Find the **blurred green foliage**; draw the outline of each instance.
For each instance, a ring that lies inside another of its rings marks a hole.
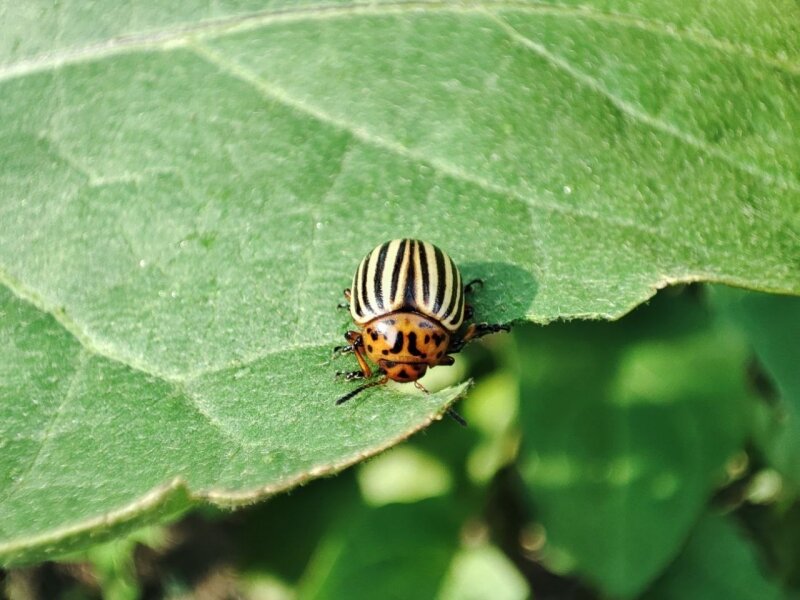
[[[566,322],[517,328],[512,336],[495,336],[469,350],[459,367],[478,379],[460,408],[471,424],[466,430],[447,418],[402,445],[334,478],[319,480],[234,515],[215,509],[196,513],[168,527],[96,547],[62,565],[12,571],[4,587],[11,598],[38,598],[55,580],[75,598],[240,597],[249,599],[358,598],[521,599],[525,598],[776,599],[800,593],[800,504],[789,466],[800,457],[784,442],[796,427],[795,364],[800,364],[800,300],[723,288],[694,286],[669,289],[618,322]],[[74,575],[82,563],[84,576]]]

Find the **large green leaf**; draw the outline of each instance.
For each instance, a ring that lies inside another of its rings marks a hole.
[[[542,331],[531,328],[521,332],[521,414],[524,437],[520,468],[538,519],[547,532],[544,560],[555,570],[580,574],[612,597],[635,597],[668,563],[679,550],[721,476],[724,461],[741,448],[750,426],[753,404],[744,383],[745,343],[733,331],[712,326],[704,311],[685,298],[658,298],[650,307],[640,309],[618,323],[575,323],[554,325]]]
[[[355,600],[387,597],[400,599],[433,598],[444,585],[449,566],[458,549],[458,518],[448,504],[448,499],[437,498],[410,504],[391,504],[372,509],[354,510],[350,518],[343,520],[326,536],[318,549],[304,578],[299,594],[301,599],[351,598]]]
[[[477,305],[479,317],[496,321],[620,315],[671,281],[709,279],[769,290],[800,293],[796,247],[800,183],[797,4],[707,2],[701,12],[652,2],[538,3],[305,3],[184,0],[167,4],[150,0],[133,4],[17,2],[0,9],[0,307],[2,319],[0,422],[0,561],[33,560],[89,542],[89,536],[179,510],[200,498],[230,504],[249,501],[357,460],[407,436],[461,392],[458,388],[426,400],[383,389],[339,410],[330,405],[343,388],[332,383],[326,348],[340,340],[348,318],[332,310],[362,253],[387,238],[411,234],[441,244],[463,265],[466,276],[487,279]]]
[[[756,550],[742,532],[729,520],[717,515],[708,514],[699,521],[681,554],[645,595],[645,600],[668,600],[678,598],[682,600],[777,600],[785,597],[779,586],[765,577]]]

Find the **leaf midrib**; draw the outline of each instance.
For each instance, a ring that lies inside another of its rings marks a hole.
[[[258,353],[218,365],[214,365],[194,371],[178,372],[168,372],[160,370],[149,363],[138,361],[97,340],[78,322],[70,318],[67,314],[46,302],[44,298],[20,281],[8,274],[4,266],[0,264],[0,285],[4,286],[15,297],[30,304],[40,311],[50,316],[89,354],[120,364],[143,375],[157,379],[174,388],[183,388],[204,377],[229,370],[240,370],[277,354],[302,350],[321,350],[329,346],[325,344],[297,343]]]

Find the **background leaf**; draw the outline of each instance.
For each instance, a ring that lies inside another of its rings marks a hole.
[[[796,3],[707,3],[701,11],[647,2],[595,2],[585,6],[538,3],[306,4],[184,1],[123,6],[16,3],[0,12],[0,325],[3,329],[0,442],[0,561],[32,561],[88,543],[91,536],[173,515],[200,498],[223,504],[245,503],[373,454],[422,426],[464,390],[458,387],[424,400],[383,389],[337,411],[330,404],[343,390],[332,382],[327,348],[339,341],[348,319],[333,309],[360,256],[384,239],[411,234],[441,245],[462,265],[466,278],[483,277],[488,284],[475,302],[479,318],[492,321],[619,316],[670,282],[703,279],[800,294],[798,256],[798,61]]]
[[[800,337],[800,298],[761,294],[723,287],[713,287],[710,296],[723,318],[741,329],[774,386],[777,397],[767,423],[759,438],[760,444],[770,461],[796,491],[800,488],[800,369],[798,365],[798,341]]]
[[[521,338],[521,421],[524,439],[520,468],[537,516],[548,535],[542,558],[555,572],[580,574],[612,597],[636,597],[678,552],[722,476],[724,462],[741,447],[752,426],[752,398],[740,377],[747,353],[743,340],[729,329],[715,327],[703,309],[684,295],[670,300],[661,297],[618,323],[573,323],[529,330]]]
[[[747,538],[730,520],[717,515],[706,515],[701,519],[681,554],[663,575],[643,597],[647,600],[678,598],[689,600],[728,599],[775,600],[786,597],[779,587],[764,577],[757,553]]]
[[[458,546],[458,531],[455,516],[440,499],[420,501],[414,504],[394,504],[355,512],[339,524],[338,530],[328,535],[316,554],[299,594],[300,598],[369,598],[389,596],[400,598],[426,597],[432,599],[443,584],[445,574]]]

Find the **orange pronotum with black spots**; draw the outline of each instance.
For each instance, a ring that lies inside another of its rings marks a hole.
[[[360,331],[349,331],[344,335],[349,345],[336,348],[335,352],[355,354],[361,370],[340,374],[349,379],[371,378],[374,374],[369,362],[377,366],[380,379],[366,383],[340,398],[336,404],[341,404],[365,389],[386,383],[390,379],[400,382],[413,382],[422,389],[418,381],[430,367],[453,364],[452,354],[459,351],[468,340],[501,330],[509,330],[508,326],[483,323],[468,325],[461,334],[465,319],[471,318],[472,310],[465,302],[465,296],[480,279],[463,286],[461,275],[454,262],[443,251],[429,243],[410,239],[396,239],[378,246],[361,261],[354,275],[352,287],[344,291],[352,317]],[[464,421],[452,411],[448,411],[458,420]]]

